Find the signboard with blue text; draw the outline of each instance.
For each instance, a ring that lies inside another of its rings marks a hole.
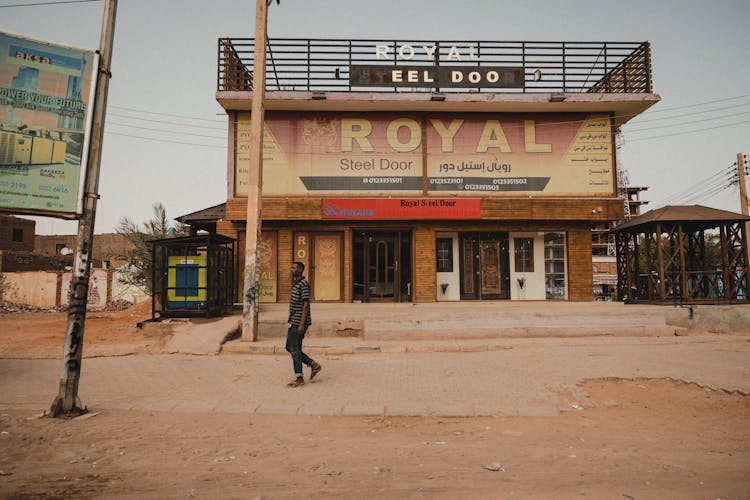
[[[82,192],[86,173],[98,60],[98,55],[93,51],[78,49],[0,32],[0,210],[20,214],[43,215],[72,219],[80,217],[82,209]]]

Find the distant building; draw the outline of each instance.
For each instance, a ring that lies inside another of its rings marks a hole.
[[[94,267],[117,268],[127,263],[126,254],[135,247],[123,235],[115,233],[94,234],[92,258],[94,262]],[[60,256],[71,255],[64,249],[75,250],[77,235],[37,235],[33,251],[40,256]]]
[[[616,226],[614,222],[607,224],[598,224],[592,230],[592,255],[593,277],[593,293],[595,300],[613,300],[616,294],[617,278],[615,243],[614,235],[608,232]],[[640,193],[649,189],[644,186],[627,186],[623,188],[625,196],[625,220],[641,215],[641,207],[649,202],[641,199]]]
[[[0,272],[34,271],[41,270],[62,270],[73,263],[71,258],[42,256],[35,253],[35,221],[9,215],[0,215]]]
[[[0,215],[0,250],[20,252],[33,252],[34,248],[34,239],[36,222],[32,220],[22,218],[10,215]]]

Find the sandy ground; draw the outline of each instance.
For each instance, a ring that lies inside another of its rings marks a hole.
[[[126,310],[113,312],[89,312],[87,316],[84,337],[84,353],[86,357],[119,355],[135,353],[159,353],[168,338],[154,335],[150,337],[145,330],[139,330],[136,324],[151,318],[151,302],[143,302]],[[0,313],[0,358],[40,359],[45,358],[61,359],[67,323],[67,312],[19,312],[17,313]]]
[[[104,410],[71,420],[43,418],[28,410],[5,409],[0,416],[0,498],[460,498],[733,499],[750,497],[750,398],[667,380],[589,380],[580,387],[590,395],[593,407],[549,417],[414,418],[346,417]],[[60,313],[21,313],[0,316],[0,358],[58,358],[61,352],[66,316]],[[144,337],[134,324],[148,317],[148,311],[131,310],[92,316],[87,322],[86,354],[105,356],[132,352],[159,353],[164,339]]]
[[[623,499],[644,498],[717,499],[747,498],[750,493],[750,401],[746,398],[668,381],[591,381],[584,386],[598,406],[583,412],[572,411],[555,417],[497,418],[373,418],[248,415],[219,413],[104,412],[70,421],[40,418],[21,411],[8,411],[0,415],[0,444],[5,451],[0,458],[0,496],[7,498],[358,498],[572,498]]]

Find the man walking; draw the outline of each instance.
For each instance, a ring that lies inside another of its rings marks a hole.
[[[301,262],[293,262],[291,269],[293,282],[290,300],[288,321],[289,326],[286,343],[286,349],[291,355],[296,379],[289,383],[287,387],[298,387],[305,384],[302,369],[303,363],[311,367],[310,381],[321,371],[322,367],[303,352],[302,347],[304,336],[311,323],[310,304],[310,292],[309,283],[303,275],[305,265]]]

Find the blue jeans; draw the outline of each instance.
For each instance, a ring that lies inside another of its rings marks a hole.
[[[288,330],[286,344],[286,350],[291,354],[292,358],[295,375],[298,377],[302,377],[302,364],[312,366],[315,362],[302,351],[302,344],[307,328],[305,326],[302,334],[298,334],[298,325],[291,324]]]

